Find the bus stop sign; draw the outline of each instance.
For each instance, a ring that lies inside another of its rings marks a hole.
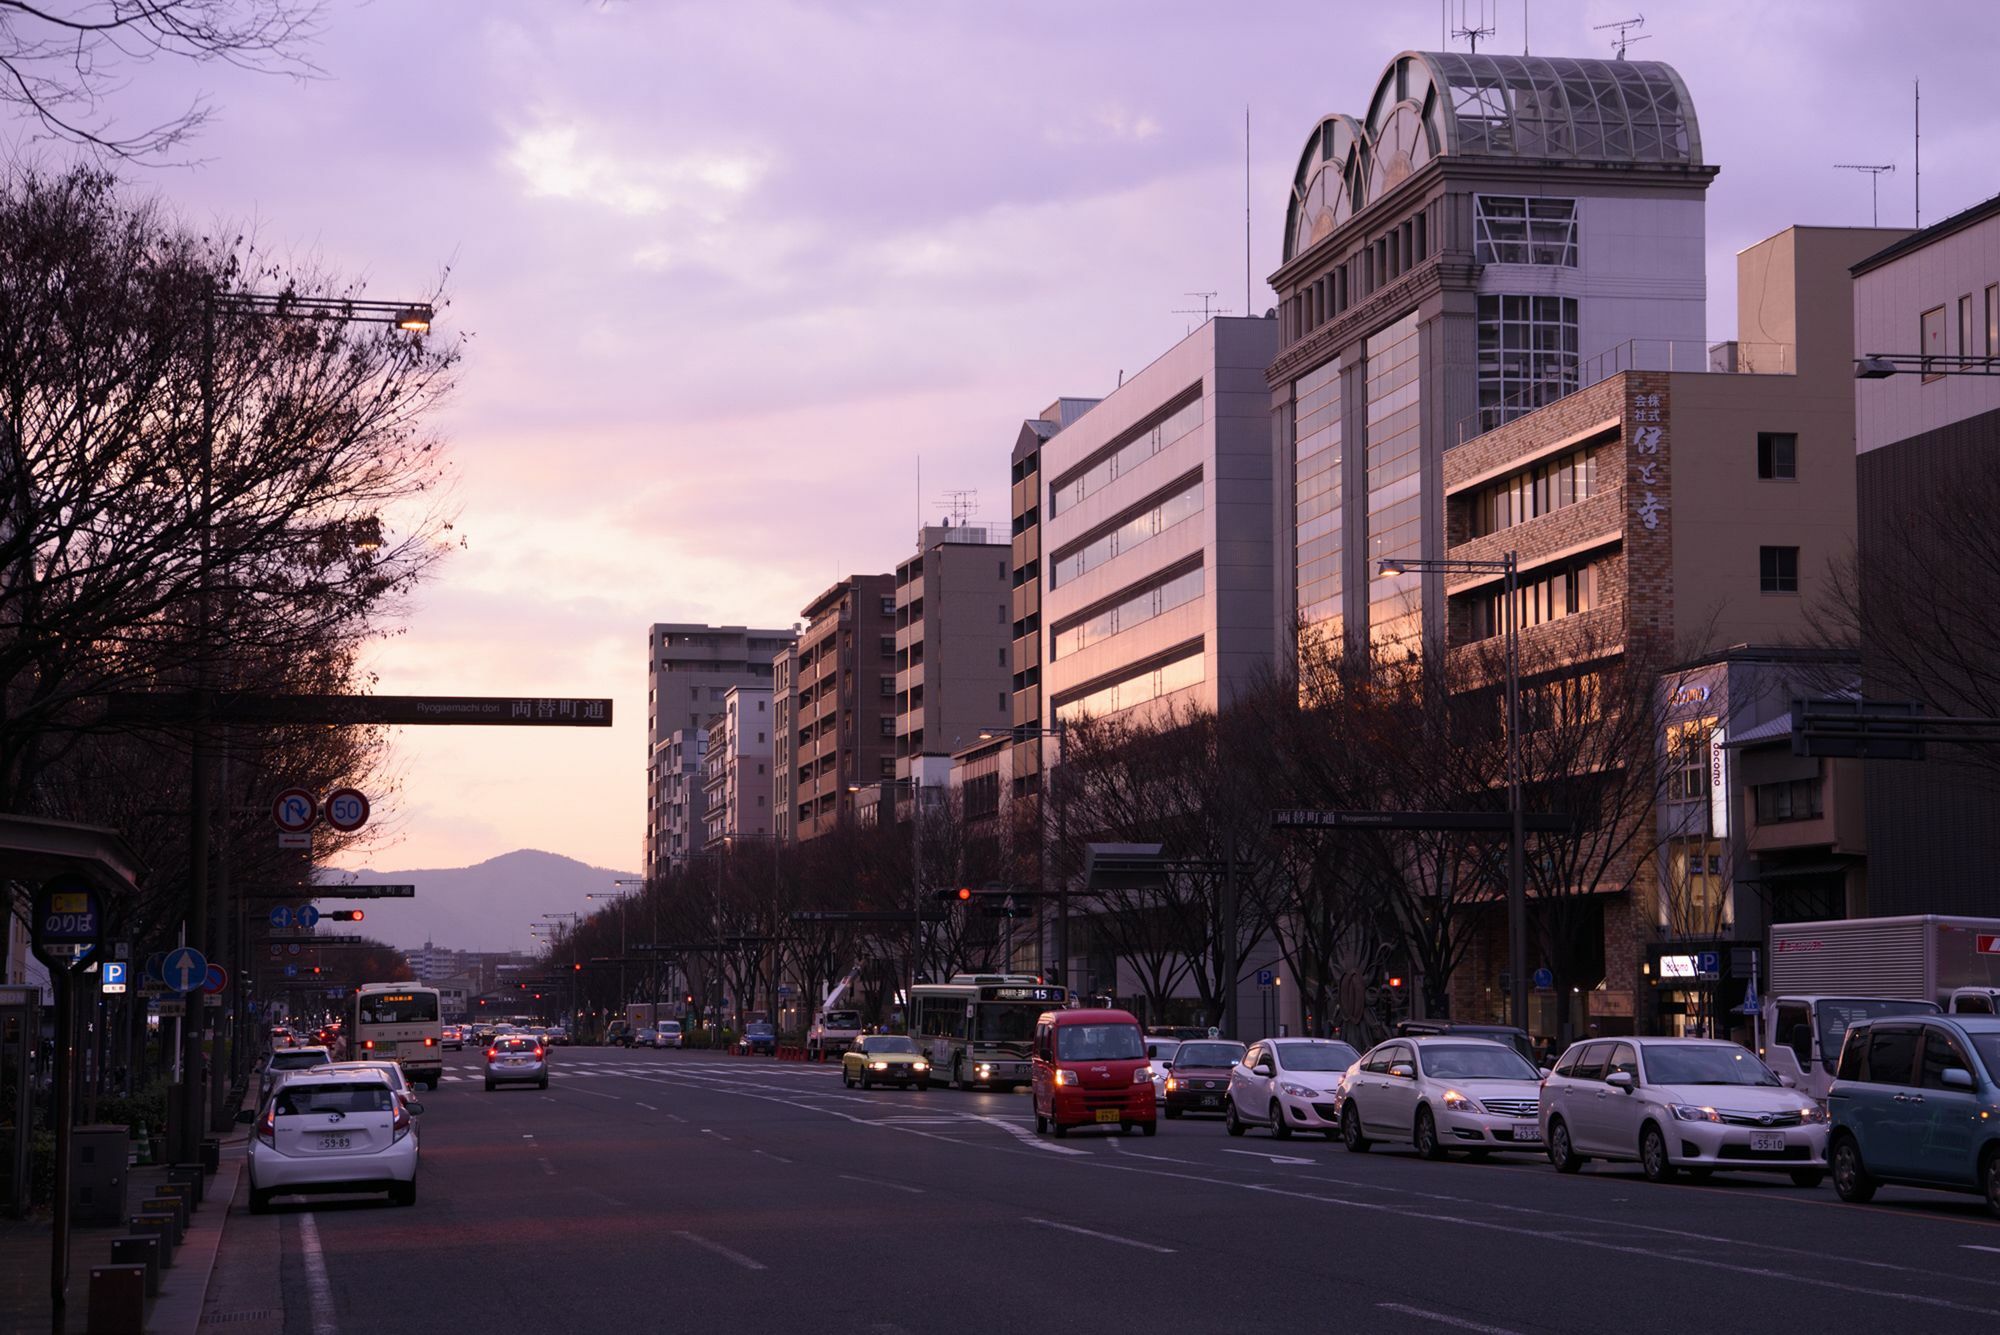
[[[72,969],[95,951],[102,942],[103,914],[98,891],[79,876],[59,876],[44,883],[32,897],[32,954],[54,972]]]

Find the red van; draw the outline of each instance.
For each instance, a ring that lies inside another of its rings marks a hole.
[[[1101,1124],[1122,1130],[1137,1124],[1149,1136],[1157,1132],[1155,1096],[1145,1044],[1137,1018],[1124,1010],[1072,1009],[1044,1013],[1038,1018],[1032,1056],[1032,1090],[1037,1134],[1052,1129],[1059,1138],[1072,1126]]]

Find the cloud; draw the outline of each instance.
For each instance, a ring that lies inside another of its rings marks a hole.
[[[515,134],[505,161],[523,180],[530,196],[587,203],[635,218],[680,212],[715,226],[727,221],[737,205],[766,176],[771,164],[764,154],[716,151],[664,157],[619,152],[597,142],[583,143],[587,133],[594,141],[602,137],[574,123],[546,124]]]

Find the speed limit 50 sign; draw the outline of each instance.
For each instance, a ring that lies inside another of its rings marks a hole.
[[[357,830],[367,823],[370,813],[370,805],[366,796],[356,789],[344,786],[328,794],[324,804],[323,811],[326,822],[335,829],[344,832]]]

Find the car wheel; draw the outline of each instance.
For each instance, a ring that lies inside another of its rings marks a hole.
[[[927,1091],[929,1087],[929,1083],[928,1079],[916,1081],[916,1088],[919,1092],[923,1092]]]
[[[860,1077],[860,1089],[867,1090],[872,1088],[872,1078],[864,1072]]]
[[[1795,1186],[1805,1189],[1815,1189],[1821,1185],[1825,1177],[1825,1170],[1814,1168],[1812,1169],[1794,1169],[1790,1174],[1791,1181]]]
[[[1181,1110],[1168,1105],[1164,1110],[1165,1116],[1170,1119],[1178,1119],[1182,1114]]]
[[[1049,1119],[1037,1111],[1034,1116],[1034,1128],[1037,1135],[1047,1134],[1049,1124]]]
[[[1158,1125],[1156,1120],[1152,1121],[1147,1121],[1140,1124],[1143,1135],[1148,1137],[1155,1136],[1158,1130]]]
[[[1245,1134],[1247,1127],[1238,1114],[1236,1107],[1233,1100],[1227,1100],[1225,1107],[1225,1125],[1227,1134],[1233,1137],[1239,1137]]]
[[[1291,1138],[1292,1128],[1286,1120],[1281,1105],[1274,1099],[1269,1107],[1270,1127],[1275,1138],[1287,1140]]]
[[[549,1088],[549,1079],[545,1076],[538,1083],[538,1088],[545,1091]]]
[[[1643,1172],[1648,1180],[1657,1183],[1672,1182],[1677,1176],[1677,1170],[1670,1160],[1665,1136],[1656,1125],[1648,1124],[1642,1131],[1640,1146],[1640,1159]]]
[[[844,1087],[851,1089],[854,1087],[854,1081],[850,1072],[843,1066],[841,1076]]]
[[[1557,1172],[1568,1174],[1578,1172],[1584,1164],[1584,1158],[1576,1153],[1566,1124],[1560,1117],[1550,1118],[1547,1151],[1547,1156]]]
[[[1989,1150],[1986,1157],[1983,1176],[1986,1200],[1991,1213],[2000,1217],[2000,1150]]]
[[[389,1198],[392,1203],[399,1206],[413,1206],[416,1200],[416,1184],[413,1178],[410,1182],[393,1183],[389,1190]]]
[[[485,1090],[488,1092],[492,1092],[496,1086],[494,1081],[488,1078],[485,1082]]]
[[[1051,1122],[1053,1133],[1057,1139],[1066,1138],[1069,1132],[1068,1126],[1052,1118]]]
[[[249,1194],[249,1209],[252,1214],[265,1214],[270,1211],[273,1192],[252,1187]]]
[[[1420,1107],[1416,1116],[1413,1134],[1413,1145],[1421,1158],[1433,1161],[1442,1160],[1448,1156],[1438,1136],[1433,1113],[1428,1107]]]
[[[1370,1142],[1363,1132],[1362,1124],[1356,1104],[1350,1099],[1342,1111],[1340,1127],[1343,1142],[1346,1149],[1354,1153],[1365,1153],[1370,1147]]]
[[[1873,1199],[1879,1185],[1866,1171],[1858,1145],[1851,1136],[1844,1134],[1835,1140],[1830,1157],[1832,1176],[1836,1192],[1843,1201],[1854,1203],[1865,1203]],[[1989,1164],[1989,1201],[1991,1198],[1991,1168]]]

